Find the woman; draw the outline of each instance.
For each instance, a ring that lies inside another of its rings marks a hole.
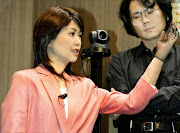
[[[34,29],[33,43],[34,47],[34,67],[36,68],[16,72],[13,76],[10,90],[2,105],[1,132],[53,132],[57,133],[78,132],[92,132],[93,127],[97,117],[98,113],[103,114],[115,113],[128,114],[132,114],[140,112],[148,103],[151,98],[157,93],[156,87],[150,86],[155,84],[163,64],[158,58],[154,58],[144,74],[143,74],[133,91],[128,95],[117,92],[109,92],[103,89],[98,88],[90,79],[79,76],[72,71],[70,67],[70,63],[75,62],[77,59],[81,46],[81,38],[84,29],[82,20],[78,13],[70,8],[56,7],[52,7],[40,15],[40,16],[36,22]],[[165,43],[159,40],[159,44],[163,44],[163,46],[159,45],[156,56],[165,59],[169,52],[172,46],[172,43]],[[132,99],[137,99],[132,101]]]

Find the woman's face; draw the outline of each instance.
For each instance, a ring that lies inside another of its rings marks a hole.
[[[72,20],[71,21],[68,25],[61,29],[61,30],[58,34],[55,40],[52,40],[48,46],[47,52],[48,50],[48,56],[50,59],[50,60],[54,62],[54,63],[59,62],[63,63],[67,65],[70,62],[75,62],[77,60],[81,46],[81,39],[82,31],[81,33],[80,29],[76,23]]]
[[[157,3],[154,7],[154,8],[159,10],[154,11],[155,16],[154,19],[150,19],[147,17],[146,16],[143,11],[147,10],[140,2],[136,0],[132,0],[129,7],[131,19],[133,15],[140,13],[141,15],[141,21],[137,24],[133,24],[132,22],[132,26],[133,26],[136,33],[142,40],[150,40],[158,38],[162,31],[165,29],[166,25],[166,20],[161,10],[158,6]]]

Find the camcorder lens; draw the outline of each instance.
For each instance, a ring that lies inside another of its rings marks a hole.
[[[99,33],[99,39],[102,40],[106,39],[107,37],[107,36],[106,32],[102,31],[100,32]]]

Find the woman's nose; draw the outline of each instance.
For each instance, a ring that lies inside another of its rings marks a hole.
[[[81,37],[77,36],[75,42],[75,43],[77,46],[81,45],[82,41],[81,43]]]

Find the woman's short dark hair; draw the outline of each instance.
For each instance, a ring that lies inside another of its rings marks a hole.
[[[66,26],[70,23],[72,19],[75,20],[79,27],[82,33],[84,32],[84,25],[82,19],[78,13],[72,9],[71,8],[61,7],[52,7],[48,9],[40,15],[35,24],[33,34],[33,41],[34,59],[34,67],[35,67],[42,63],[47,69],[56,74],[57,74],[54,70],[50,64],[50,60],[47,53],[47,49],[48,45],[51,41],[52,40],[56,39],[57,36],[61,29]],[[74,74],[71,70],[70,66],[70,62],[66,67],[65,71],[69,74]]]
[[[166,20],[166,26],[165,30],[167,30],[169,28],[170,24],[172,21],[172,8],[170,0],[136,0],[142,3],[146,8],[151,8],[155,6],[155,4],[157,4],[163,13],[163,15],[166,17],[164,18],[169,18],[167,19]],[[119,16],[122,21],[123,21],[125,29],[126,29],[127,33],[133,36],[134,36],[138,37],[132,25],[130,15],[129,7],[130,3],[133,0],[123,0],[120,7]]]

